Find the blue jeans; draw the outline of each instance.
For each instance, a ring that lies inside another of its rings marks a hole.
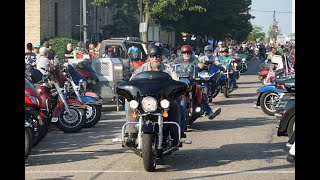
[[[176,99],[177,101],[180,105],[181,122],[181,127],[185,127],[184,126],[186,123],[186,114],[187,108],[185,100],[182,99],[182,98],[178,98]],[[206,114],[210,115],[213,112],[211,108],[208,103],[208,102],[204,96],[202,96],[201,104],[202,104],[206,113]]]
[[[181,118],[180,122],[181,130],[181,134],[185,132],[184,131],[186,124],[186,117],[187,109],[185,100],[183,100],[180,96],[176,98],[176,102],[179,104],[180,110],[180,114]]]

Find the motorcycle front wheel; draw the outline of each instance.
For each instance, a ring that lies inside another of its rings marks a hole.
[[[84,109],[79,109],[75,107],[71,106],[69,106],[70,113],[69,115],[65,108],[61,110],[58,118],[57,125],[60,130],[66,133],[74,133],[79,131],[84,127],[87,120],[86,118],[86,114]]]
[[[153,143],[153,134],[142,134],[142,154],[144,169],[149,172],[151,172],[155,171],[156,165],[156,156],[154,152],[153,151],[152,145]]]
[[[262,94],[260,100],[260,106],[264,113],[270,116],[274,116],[275,111],[275,107],[276,105],[279,101],[279,94],[273,91],[267,91]]]
[[[101,112],[102,106],[100,105],[93,105],[89,104],[91,105],[86,105],[87,109],[86,112],[86,116],[87,122],[86,122],[84,127],[86,128],[90,128],[96,125],[100,119],[101,117]]]
[[[32,147],[32,135],[31,128],[25,128],[25,160],[29,157]]]

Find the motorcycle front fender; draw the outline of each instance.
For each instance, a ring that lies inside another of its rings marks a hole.
[[[98,99],[91,96],[85,96],[81,97],[82,102],[85,104],[100,105],[102,105],[102,102],[98,100]]]
[[[88,91],[83,94],[86,96],[90,96],[95,98],[99,100],[100,101],[102,101],[102,98],[98,93],[90,91]]]
[[[78,108],[78,109],[82,109],[86,110],[86,106],[82,103],[79,101],[75,99],[69,98],[71,99],[67,99],[67,101],[66,99],[68,106],[72,106]],[[61,110],[64,108],[64,104],[61,100],[54,108],[52,118],[58,118],[59,115]]]
[[[274,91],[278,93],[282,93],[282,92],[279,88],[278,90],[274,84],[271,84],[263,86],[257,90],[261,93],[268,91]]]

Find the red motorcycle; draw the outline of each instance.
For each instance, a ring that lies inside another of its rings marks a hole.
[[[65,80],[66,80],[63,74],[59,65],[57,66],[49,68],[49,75],[45,75],[42,81],[38,83],[36,88],[43,103],[41,103],[41,110],[47,115],[50,120],[51,118],[51,123],[56,123],[59,129],[66,133],[72,133],[80,131],[84,126],[87,120],[86,117],[86,106],[79,101],[73,98],[67,98],[64,92],[66,91],[64,87]]]
[[[29,80],[25,79],[25,119],[27,123],[28,124],[32,125],[32,134],[33,138],[32,142],[32,146],[36,146],[46,135],[48,131],[48,125],[47,116],[43,113],[41,111],[41,100],[38,93],[34,87],[29,81]]]

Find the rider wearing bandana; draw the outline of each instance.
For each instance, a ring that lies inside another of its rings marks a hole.
[[[179,81],[179,77],[177,75],[169,65],[162,62],[162,58],[163,50],[161,46],[161,43],[157,42],[156,43],[152,43],[148,48],[148,61],[142,65],[137,69],[134,71],[130,79],[131,80],[133,76],[141,72],[148,71],[160,71],[168,73],[172,78],[174,80]],[[138,129],[133,125],[128,125],[125,131],[125,137],[127,137],[127,140],[125,141],[125,145],[129,147],[133,145],[137,136]],[[174,102],[170,104],[169,113],[168,111],[170,120],[171,121],[175,122],[180,125],[181,118],[179,105],[176,101],[172,101]],[[126,121],[129,122],[134,122],[138,120],[131,117],[130,114],[134,113],[133,112],[133,109],[129,107],[127,100],[125,103],[126,117]],[[174,141],[174,145],[179,143],[178,133],[178,128],[174,125],[170,125],[170,130],[172,133],[172,137]]]

